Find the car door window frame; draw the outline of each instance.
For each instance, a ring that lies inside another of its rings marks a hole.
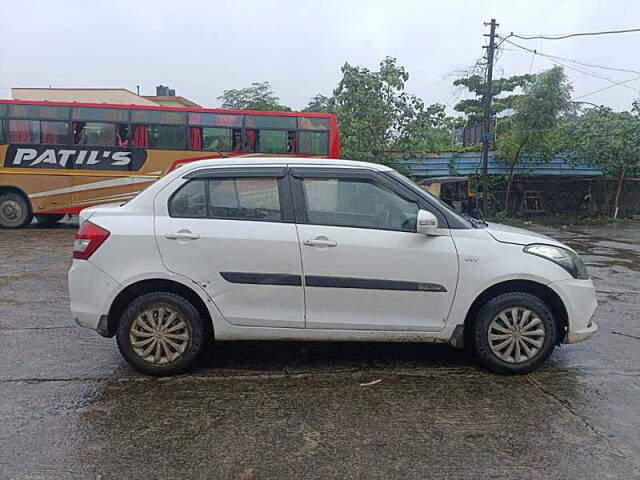
[[[387,188],[405,200],[416,203],[420,209],[430,210],[438,219],[439,223],[444,229],[448,225],[445,215],[392,177],[386,175],[382,172],[367,169],[357,168],[306,167],[291,167],[289,171],[291,178],[291,188],[293,195],[296,223],[303,224],[312,224],[309,220],[303,181],[304,178],[318,178],[357,179],[375,182]],[[361,228],[392,231],[407,233],[407,230],[388,229],[372,227],[342,226],[342,228]]]
[[[205,180],[205,197],[207,202],[209,202],[208,191],[209,193],[208,181],[214,179],[264,178],[275,178],[278,191],[281,217],[281,220],[265,220],[246,218],[239,218],[210,215],[208,209],[205,217],[174,217],[177,218],[190,218],[206,220],[215,219],[219,220],[242,221],[256,221],[272,223],[295,223],[295,218],[291,188],[291,184],[288,177],[286,167],[237,167],[233,168],[206,168],[194,170],[183,176],[188,182],[196,180]],[[179,192],[187,182],[185,182],[173,192],[167,201],[167,207],[169,212],[169,206],[175,194]]]

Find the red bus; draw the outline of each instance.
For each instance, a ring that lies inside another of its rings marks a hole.
[[[324,158],[339,158],[340,148],[336,117],[332,114],[297,112],[276,112],[83,103],[0,100],[0,227],[16,228],[28,225],[34,216],[42,223],[59,221],[65,214],[75,214],[87,206],[128,200],[150,183],[183,163],[205,158],[240,155],[313,156]]]

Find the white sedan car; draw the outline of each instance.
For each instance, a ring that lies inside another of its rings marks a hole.
[[[581,259],[571,248],[547,237],[522,230],[466,219],[389,167],[352,161],[285,158],[239,158],[196,161],[186,165],[157,181],[128,203],[87,208],[81,213],[68,282],[74,321],[107,337],[115,336],[122,355],[133,367],[152,375],[176,374],[191,367],[211,341],[257,340],[445,342],[459,348],[469,346],[484,366],[499,373],[524,373],[544,363],[557,344],[584,341],[598,329],[591,319],[597,305],[594,288]]]

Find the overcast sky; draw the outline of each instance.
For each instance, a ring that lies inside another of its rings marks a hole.
[[[282,103],[300,110],[315,93],[330,94],[339,79],[343,62],[374,68],[387,55],[396,57],[411,75],[407,89],[430,103],[455,104],[460,94],[451,85],[456,73],[478,61],[487,28],[482,23],[495,16],[500,25],[499,34],[558,34],[640,27],[640,0],[579,1],[547,0],[525,1],[388,0],[384,1],[235,0],[231,1],[159,0],[135,1],[61,0],[55,1],[3,0],[0,18],[0,98],[10,98],[10,87],[124,87],[134,91],[139,84],[142,94],[154,95],[157,83],[171,86],[176,92],[205,106],[218,106],[223,89],[247,87],[251,82],[269,80]],[[544,53],[598,65],[640,71],[640,33],[580,38],[557,41],[516,41]],[[553,65],[549,60],[523,51],[503,51],[497,62],[494,77],[540,71]],[[620,82],[640,75],[578,66],[583,72],[568,70],[576,98],[612,84],[607,79],[589,77],[585,72]],[[601,91],[582,99],[625,111],[639,95],[640,79]]]

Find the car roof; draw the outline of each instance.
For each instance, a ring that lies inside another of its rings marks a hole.
[[[347,167],[358,167],[381,171],[388,171],[392,168],[382,165],[373,163],[347,160],[337,159],[315,158],[268,156],[242,156],[224,158],[216,157],[209,159],[202,159],[187,163],[183,168],[189,166],[189,170],[205,167],[228,166],[276,165],[300,166]]]

